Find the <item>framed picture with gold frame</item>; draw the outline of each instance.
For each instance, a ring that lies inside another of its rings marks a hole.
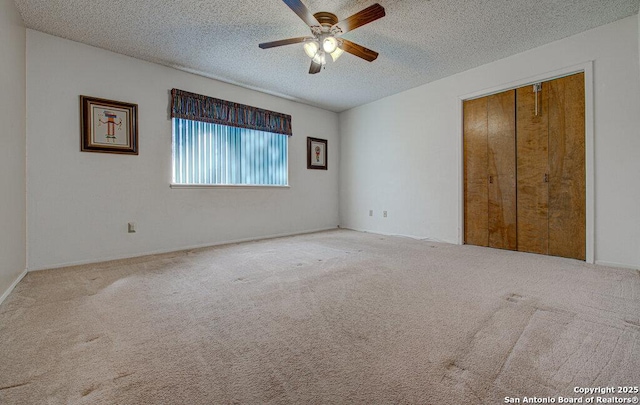
[[[81,136],[81,151],[138,155],[138,127],[137,104],[127,103],[80,95]]]
[[[327,170],[327,140],[315,138],[307,137],[307,168],[310,169]]]

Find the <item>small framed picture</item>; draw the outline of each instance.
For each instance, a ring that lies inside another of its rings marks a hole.
[[[312,169],[327,170],[327,140],[320,139],[308,137],[307,140],[307,168]]]
[[[80,96],[81,134],[81,151],[138,155],[138,139],[137,104],[127,103],[85,96]]]

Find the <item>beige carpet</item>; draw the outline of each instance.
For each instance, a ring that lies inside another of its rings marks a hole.
[[[343,403],[378,404],[451,404],[504,403],[504,397],[586,396],[573,393],[574,387],[640,385],[640,271],[599,267],[572,260],[474,247],[443,244],[341,230],[239,244],[28,274],[0,308],[0,404],[224,404],[235,403],[260,404]]]

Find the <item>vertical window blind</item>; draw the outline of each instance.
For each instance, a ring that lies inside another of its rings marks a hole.
[[[290,115],[175,89],[171,93],[171,114],[173,130],[173,183],[190,185],[288,185],[288,137],[292,135]]]
[[[288,185],[288,135],[212,123],[177,118],[173,118],[173,180],[174,184],[215,185]]]

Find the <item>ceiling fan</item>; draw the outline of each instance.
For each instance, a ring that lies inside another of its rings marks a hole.
[[[312,14],[300,0],[282,0],[311,28],[312,37],[300,37],[258,44],[261,49],[265,49],[304,42],[304,51],[312,59],[309,74],[319,73],[327,60],[327,54],[331,56],[334,62],[345,52],[350,53],[367,61],[372,62],[378,57],[378,53],[341,37],[345,33],[367,24],[385,16],[385,9],[377,3],[339,22],[336,15],[328,12],[319,12]]]

